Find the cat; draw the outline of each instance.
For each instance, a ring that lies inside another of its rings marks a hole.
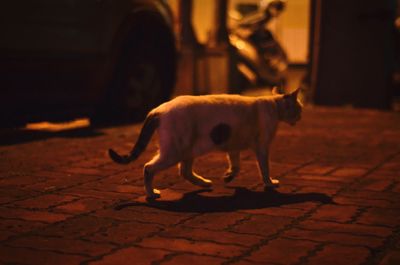
[[[208,152],[215,150],[227,152],[229,167],[224,177],[226,183],[230,182],[238,175],[240,168],[240,151],[246,149],[252,149],[256,155],[260,174],[266,187],[276,187],[280,182],[276,179],[271,179],[269,172],[269,147],[275,135],[279,120],[293,125],[301,119],[302,105],[298,99],[299,88],[293,92],[285,95],[274,94],[270,96],[252,97],[225,94],[219,95],[185,96],[180,96],[160,105],[149,112],[145,120],[136,144],[128,155],[121,156],[113,150],[109,148],[109,155],[114,162],[121,164],[126,164],[138,158],[140,154],[144,151],[156,129],[158,130],[159,140],[159,151],[144,167],[144,185],[147,199],[155,199],[160,197],[160,191],[153,188],[152,184],[155,174],[178,163],[181,176],[193,184],[205,188],[211,187],[212,181],[196,174],[191,170],[195,158]]]

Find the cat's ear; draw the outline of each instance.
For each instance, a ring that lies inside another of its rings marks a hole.
[[[290,98],[297,99],[300,89],[301,88],[297,88],[296,90],[288,94],[286,94],[285,93],[284,98]]]
[[[300,91],[300,88],[297,88],[296,90],[290,93],[290,94],[293,98],[297,98]]]
[[[274,86],[272,89],[272,95],[278,95],[282,93],[279,93],[279,90],[277,86]]]

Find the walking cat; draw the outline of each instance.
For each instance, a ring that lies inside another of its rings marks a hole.
[[[145,120],[138,139],[131,152],[127,155],[121,156],[109,148],[109,155],[113,161],[122,164],[126,164],[137,159],[147,146],[155,130],[158,129],[159,141],[159,153],[144,165],[144,186],[148,199],[160,198],[160,191],[152,187],[153,178],[157,172],[179,163],[180,175],[193,184],[202,187],[208,187],[212,186],[212,181],[196,174],[191,170],[195,158],[208,152],[215,150],[227,152],[229,167],[224,178],[225,183],[232,181],[238,175],[240,167],[239,163],[241,150],[250,149],[255,152],[258,162],[259,170],[265,185],[270,188],[278,185],[279,181],[270,177],[269,170],[269,148],[272,140],[275,135],[279,121],[283,121],[293,125],[300,120],[302,107],[297,98],[299,89],[289,94],[257,97],[250,97],[235,95],[180,96],[151,110]]]

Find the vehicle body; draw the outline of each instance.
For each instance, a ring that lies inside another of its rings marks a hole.
[[[230,43],[234,50],[236,60],[237,70],[245,82],[244,86],[283,86],[285,82],[285,75],[288,65],[288,59],[286,53],[271,31],[266,26],[271,20],[276,17],[284,10],[285,2],[281,0],[272,0],[267,3],[264,8],[262,5],[259,10],[246,15],[238,21],[236,25],[232,28],[229,37]]]
[[[15,0],[1,2],[0,7],[0,120],[2,126],[18,125],[33,121],[46,120],[66,120],[82,116],[88,116],[97,121],[110,120],[116,115],[123,115],[136,118],[142,117],[147,110],[169,98],[175,82],[176,68],[176,51],[170,11],[164,1],[150,0]]]

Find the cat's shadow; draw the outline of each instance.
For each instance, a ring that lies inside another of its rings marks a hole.
[[[306,202],[315,202],[325,204],[334,204],[334,203],[331,197],[322,193],[283,193],[276,190],[254,191],[241,187],[232,187],[235,192],[231,195],[206,196],[201,193],[210,192],[209,188],[185,193],[178,198],[170,200],[140,200],[132,202],[124,202],[115,206],[114,210],[121,210],[128,207],[144,206],[168,211],[177,212],[209,213],[212,212],[231,212],[239,210],[259,209]]]

